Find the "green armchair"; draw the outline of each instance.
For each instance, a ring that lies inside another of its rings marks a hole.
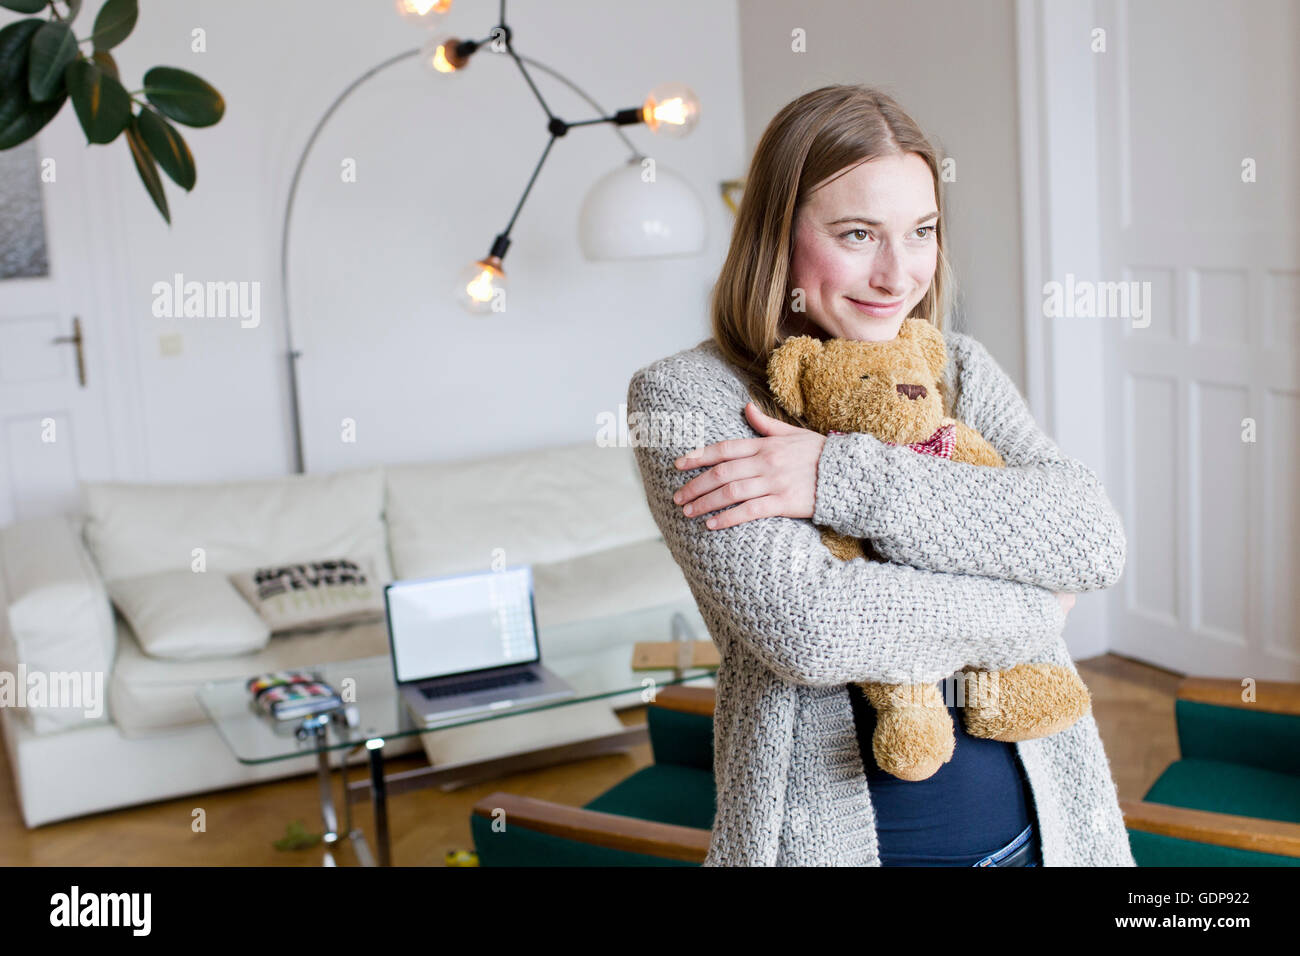
[[[1181,758],[1167,768],[1140,801],[1120,801],[1134,856],[1139,866],[1300,866],[1300,684],[1281,682],[1258,682],[1255,702],[1242,702],[1239,681],[1189,676],[1180,683],[1175,702],[1175,717]]]
[[[713,767],[713,688],[672,685],[660,689],[647,709],[647,722],[654,761],[580,808],[503,792],[489,794],[474,805],[471,816],[471,831],[480,866],[699,866],[707,854],[716,806]]]

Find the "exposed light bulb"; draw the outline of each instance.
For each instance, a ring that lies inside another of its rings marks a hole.
[[[427,26],[431,26],[442,18],[449,10],[452,4],[452,0],[395,0],[395,5],[398,12],[405,20]]]
[[[456,287],[456,297],[463,307],[474,313],[502,312],[505,306],[506,278],[499,257],[489,256],[470,265],[459,274]]]
[[[458,56],[456,50],[460,43],[458,38],[442,35],[431,38],[425,45],[421,52],[421,59],[427,69],[444,74],[456,72],[468,65],[470,57],[466,56]]]
[[[659,85],[649,93],[642,107],[642,118],[651,131],[673,137],[686,136],[698,122],[700,110],[699,100],[690,88],[680,83],[672,82]]]

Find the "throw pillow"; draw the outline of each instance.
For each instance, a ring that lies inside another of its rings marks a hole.
[[[229,575],[231,582],[275,634],[383,620],[385,613],[381,586],[374,572],[374,561],[368,557],[354,558],[341,557],[316,561],[265,566]]]
[[[221,572],[198,572],[184,569],[109,580],[105,584],[112,600],[129,624],[143,650],[154,658],[191,659],[234,656],[254,652],[265,647],[271,636],[270,630]]]

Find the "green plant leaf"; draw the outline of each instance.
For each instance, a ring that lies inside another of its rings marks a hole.
[[[31,138],[57,114],[67,97],[65,92],[61,92],[48,102],[32,103],[28,87],[28,74],[31,38],[48,22],[37,18],[29,18],[12,23],[0,30],[0,150],[11,148]]]
[[[79,120],[90,143],[108,143],[117,137],[131,120],[131,98],[120,82],[107,74],[89,60],[78,59],[68,64],[66,71],[66,84]]]
[[[105,51],[95,51],[91,56],[92,61],[105,73],[115,79],[120,81],[120,74],[115,60],[109,52]]]
[[[192,190],[196,181],[196,170],[193,157],[187,145],[177,130],[151,109],[143,108],[136,116],[135,124],[150,152],[167,175],[186,191]]]
[[[186,71],[170,67],[159,66],[151,69],[144,75],[144,90],[146,98],[162,113],[176,122],[195,127],[204,127],[213,125],[221,119],[225,110],[224,100],[217,90],[199,77]]]
[[[119,44],[129,36],[135,26],[138,16],[137,0],[107,0],[95,18],[92,35],[94,51],[108,50]]]
[[[22,13],[28,14],[41,12],[46,6],[46,0],[0,0],[0,6]]]
[[[49,21],[35,33],[30,45],[28,80],[30,98],[36,102],[43,102],[51,99],[63,90],[65,68],[78,56],[77,43],[72,31],[66,24],[56,21]]]
[[[28,18],[12,23],[0,30],[0,96],[6,94],[10,87],[21,86],[26,92],[29,59],[30,43],[33,36],[47,22],[37,18]]]
[[[82,0],[64,0],[68,8],[68,13],[63,17],[63,21],[69,24],[73,22],[79,13],[82,6]]]
[[[25,87],[18,87],[14,96],[0,95],[0,150],[8,149],[29,139],[42,129],[59,111],[68,97],[66,91],[60,93],[52,100],[40,103],[32,103],[26,93]]]
[[[161,178],[159,175],[156,162],[140,134],[134,116],[126,128],[126,137],[136,168],[145,187],[153,201],[165,220],[170,226],[170,215],[168,205]]]
[[[322,835],[308,832],[300,820],[296,820],[286,826],[286,836],[272,843],[277,850],[296,850],[309,848],[319,843]]]

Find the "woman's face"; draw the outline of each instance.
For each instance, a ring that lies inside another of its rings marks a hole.
[[[886,341],[895,337],[901,325],[928,291],[937,263],[937,205],[932,176],[924,160],[913,153],[878,158],[856,166],[814,190],[797,213],[790,288],[803,291],[803,314],[797,311],[798,293],[793,291],[789,304],[791,333],[864,341]]]

